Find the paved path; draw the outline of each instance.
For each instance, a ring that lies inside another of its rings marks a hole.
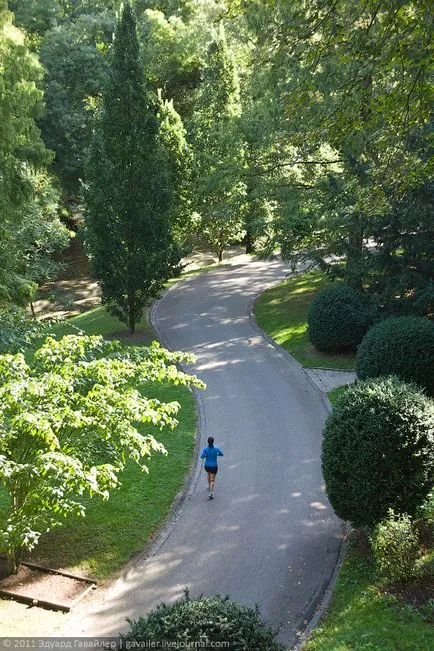
[[[354,383],[357,377],[354,371],[331,370],[327,369],[313,368],[311,369],[305,369],[305,372],[308,376],[318,387],[322,392],[326,393],[341,386]]]
[[[310,615],[329,580],[339,551],[341,526],[331,510],[324,493],[320,467],[321,430],[326,416],[326,407],[320,392],[308,379],[301,368],[265,338],[249,317],[251,301],[258,294],[284,277],[286,269],[281,262],[251,262],[244,265],[230,266],[186,280],[173,287],[155,307],[154,320],[157,331],[170,348],[194,352],[198,359],[193,369],[207,384],[207,390],[200,394],[200,435],[203,442],[212,433],[225,455],[221,461],[214,501],[208,501],[204,474],[197,466],[181,509],[148,558],[144,558],[106,593],[104,601],[85,617],[75,634],[114,635],[125,626],[125,617],[137,618],[162,600],[170,602],[181,596],[186,586],[194,594],[203,593],[209,595],[219,592],[248,605],[260,602],[263,615],[270,624],[283,626],[279,639],[290,645],[296,640],[296,633]]]

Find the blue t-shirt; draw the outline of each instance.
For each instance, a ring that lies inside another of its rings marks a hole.
[[[206,446],[201,453],[200,458],[203,459],[205,458],[205,465],[209,467],[217,467],[217,456],[223,456],[223,452],[219,448],[215,446],[212,447]]]

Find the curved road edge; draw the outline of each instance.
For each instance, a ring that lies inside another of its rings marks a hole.
[[[184,506],[200,479],[200,465],[198,461],[198,454],[205,429],[205,415],[200,389],[192,388],[196,407],[197,421],[194,453],[189,472],[165,522],[161,526],[156,538],[145,550],[136,557],[135,563],[155,555],[171,534],[182,514]],[[292,651],[299,651],[313,630],[324,616],[330,604],[336,582],[346,554],[347,547],[348,527],[347,523],[342,523],[342,536],[333,570],[328,580],[323,583],[320,589],[307,604],[300,619],[300,624],[298,628],[302,632],[296,644],[291,647]],[[255,301],[264,292],[260,291],[250,302],[248,310],[249,323],[253,329],[278,351],[284,354],[289,362],[303,372],[304,376],[320,397],[327,411],[331,411],[331,404],[326,395],[315,383],[299,362],[271,338],[257,323],[254,314]],[[156,312],[160,303],[181,282],[189,282],[187,278],[177,282],[165,291],[160,298],[154,301],[149,311],[149,320],[160,341],[165,348],[169,347],[157,325]],[[214,270],[209,270],[203,274],[212,274]]]
[[[305,610],[300,620],[299,630],[302,632],[297,643],[291,647],[291,651],[297,651],[301,650],[303,645],[308,639],[311,633],[324,616],[330,604],[338,576],[347,552],[349,527],[348,523],[342,522],[342,537],[334,567],[328,581],[323,583],[320,590],[306,606]],[[302,371],[308,381],[315,389],[320,396],[323,403],[329,413],[331,410],[331,404],[327,396],[315,383],[299,362],[284,349],[269,335],[258,324],[254,315],[255,302],[262,292],[250,302],[248,315],[250,324],[253,329],[264,337],[273,347],[284,355],[288,361]]]

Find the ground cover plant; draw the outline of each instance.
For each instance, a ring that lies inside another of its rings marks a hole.
[[[415,650],[428,651],[434,646],[434,629],[432,623],[432,606],[429,602],[429,579],[406,586],[397,585],[391,586],[377,574],[371,549],[362,533],[356,532],[351,536],[347,553],[334,588],[332,602],[324,617],[303,646],[306,651],[341,651],[377,649],[384,651],[411,651]]]
[[[355,357],[354,353],[338,354],[332,354],[322,353],[315,349],[309,340],[307,332],[308,326],[308,311],[314,297],[318,291],[331,287],[332,283],[322,272],[316,271],[297,275],[264,292],[256,301],[254,310],[255,318],[259,326],[281,346],[298,360],[304,367],[315,367],[332,368],[346,370],[355,368]]]

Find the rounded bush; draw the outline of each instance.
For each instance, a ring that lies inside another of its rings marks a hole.
[[[328,497],[337,515],[357,527],[375,525],[386,517],[389,509],[412,515],[424,501],[432,486],[434,467],[434,403],[413,384],[405,383],[394,376],[360,382],[348,388],[337,400],[326,421],[322,450],[322,467]]]
[[[407,514],[395,514],[391,508],[387,518],[376,526],[372,540],[372,545],[377,569],[385,577],[392,581],[408,582],[417,575],[417,562],[420,544],[417,530],[411,517]]]
[[[254,609],[243,606],[220,596],[190,598],[187,590],[183,599],[169,605],[162,603],[153,610],[148,615],[130,623],[130,629],[126,635],[120,635],[123,642],[122,647],[140,648],[145,642],[166,643],[183,643],[186,648],[190,645],[196,644],[198,648],[214,645],[234,651],[284,651],[285,647],[275,640],[276,633],[262,621],[258,606]]]
[[[412,381],[425,388],[429,395],[434,395],[434,323],[424,317],[404,317],[392,317],[378,323],[370,329],[364,338],[358,350],[357,361],[357,374],[360,379],[370,378],[394,374],[407,381]]]
[[[369,327],[373,322],[374,312],[370,298],[360,292],[345,285],[337,285],[318,292],[310,306],[308,317],[308,335],[313,345],[319,350],[326,352],[337,352],[355,349],[362,340]]]

